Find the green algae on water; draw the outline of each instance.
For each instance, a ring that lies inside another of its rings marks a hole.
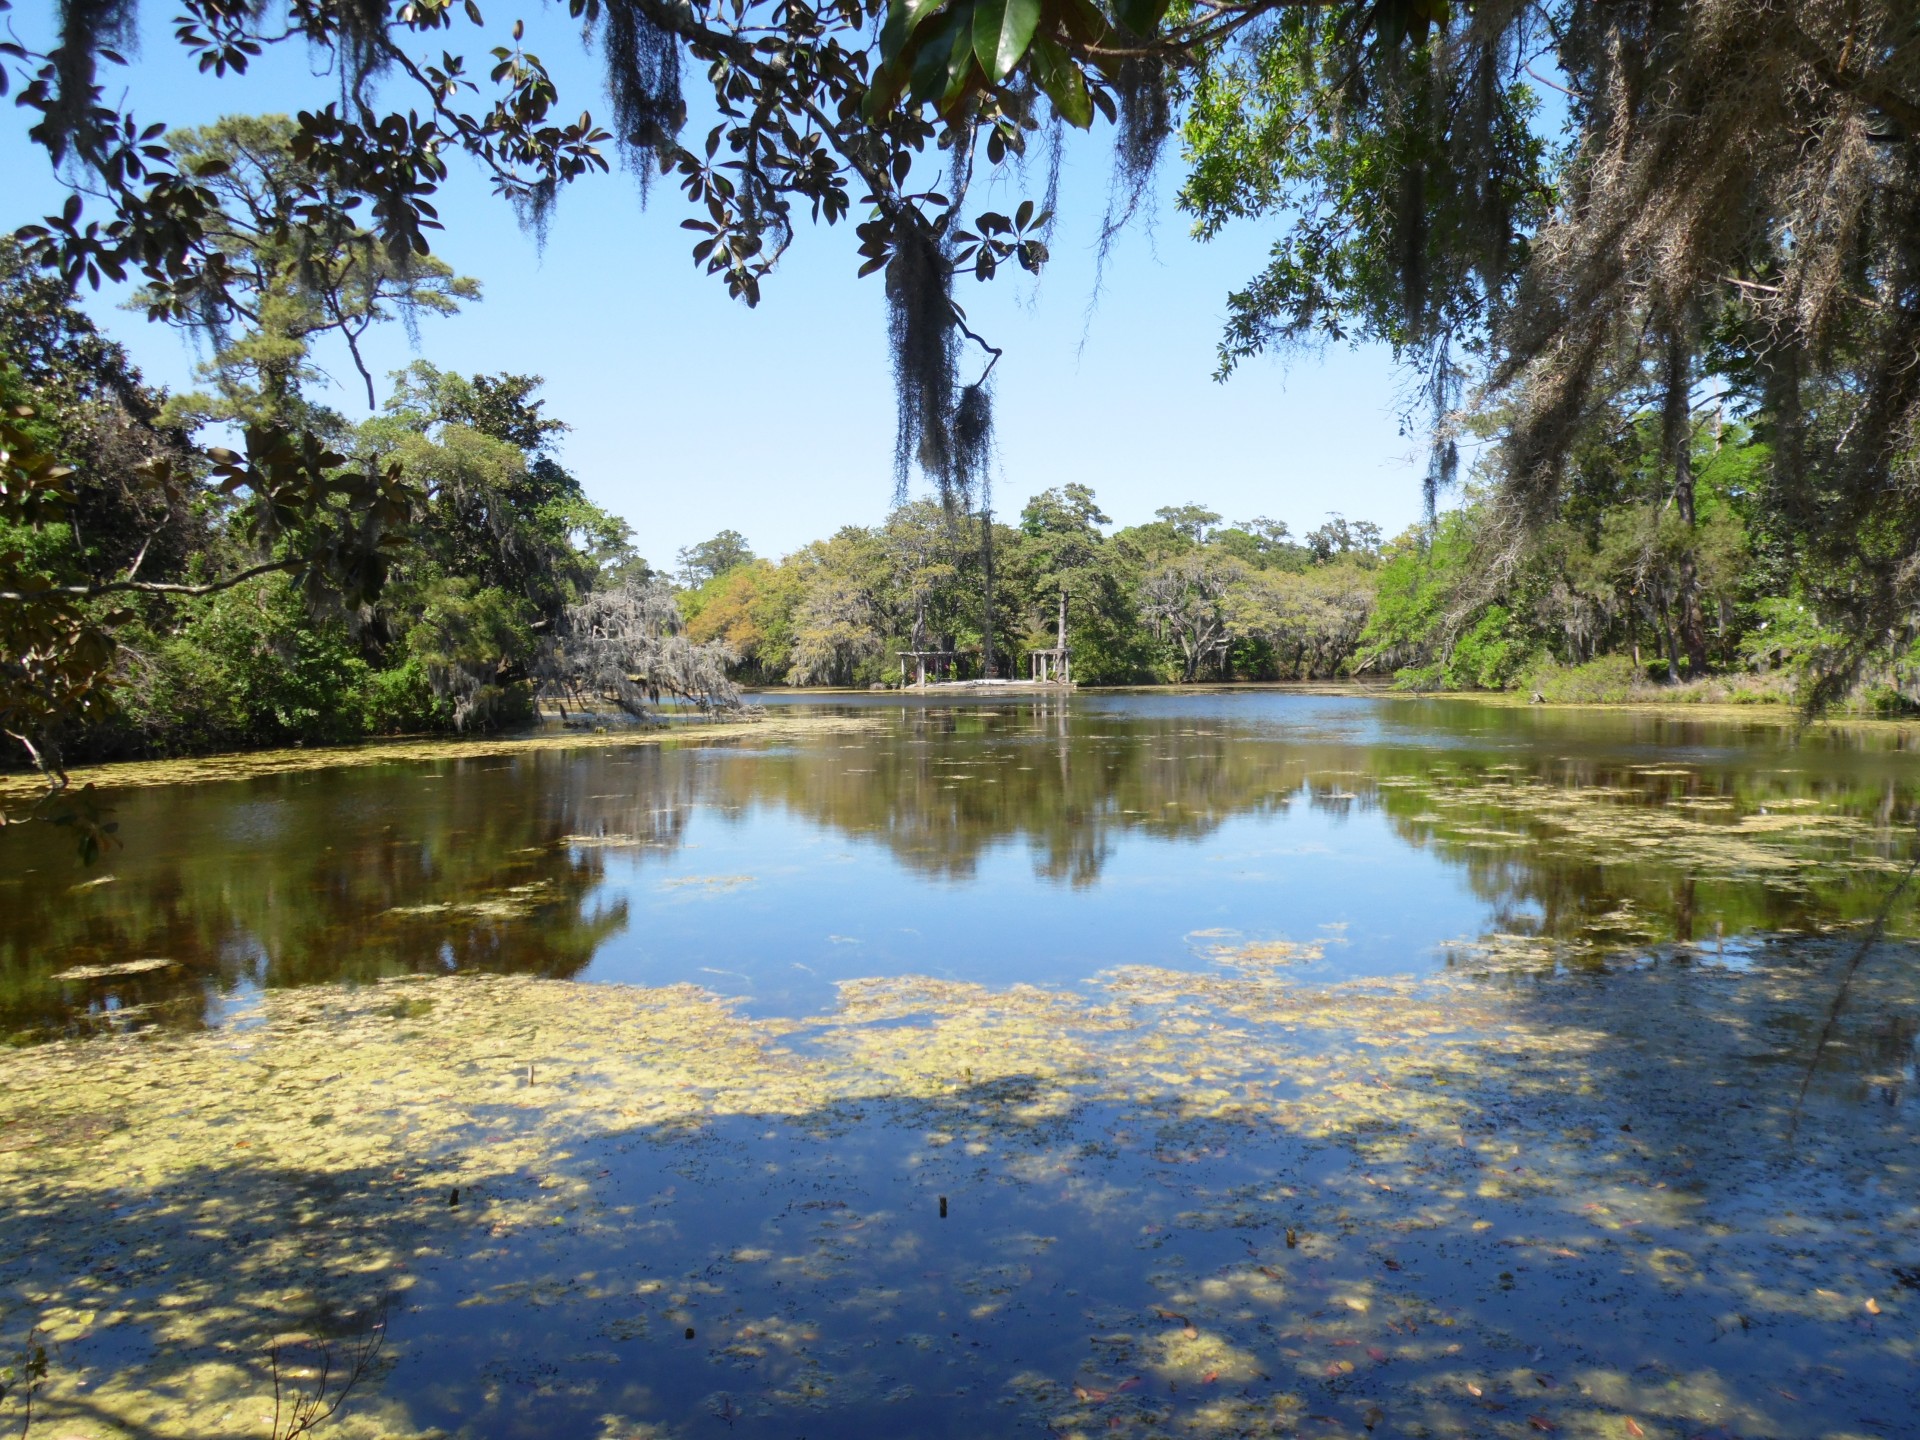
[[[72,1437],[264,1434],[272,1337],[389,1326],[381,1362],[331,1427],[339,1435],[506,1434],[527,1427],[616,1435],[913,1433],[937,1415],[984,1433],[1225,1437],[1270,1434],[1584,1435],[1863,1434],[1902,1397],[1919,1360],[1914,1292],[1900,1278],[1920,1241],[1912,1101],[1913,953],[1891,946],[1869,975],[1812,1088],[1816,1122],[1788,1139],[1800,1063],[1846,946],[1836,939],[1780,941],[1740,973],[1673,954],[1620,965],[1602,988],[1509,940],[1449,978],[1312,986],[1230,960],[1203,973],[1123,966],[1086,989],[981,986],[923,976],[860,980],[820,1017],[754,1020],[697,987],[584,987],[526,978],[465,977],[269,992],[247,1029],[72,1041],[0,1057],[0,1190],[10,1215],[0,1285],[8,1341],[35,1325],[57,1347],[37,1426]]]

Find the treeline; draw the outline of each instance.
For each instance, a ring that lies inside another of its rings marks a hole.
[[[1113,530],[1091,487],[1071,483],[1032,498],[1012,525],[918,501],[896,509],[879,527],[847,527],[778,561],[756,557],[734,531],[681,553],[679,602],[691,637],[728,646],[736,678],[755,684],[867,686],[900,682],[900,652],[951,653],[956,677],[1028,675],[1030,655],[1067,644],[1074,679],[1090,685],[1375,677],[1415,691],[1524,689],[1550,700],[1795,700],[1842,646],[1844,637],[1819,620],[1810,588],[1835,579],[1814,574],[1796,539],[1794,517],[1771,500],[1769,450],[1750,425],[1717,420],[1699,427],[1682,505],[1660,460],[1658,415],[1626,413],[1581,455],[1569,501],[1517,545],[1492,504],[1470,487],[1460,504],[1384,543],[1378,526],[1334,516],[1304,536],[1265,518],[1234,524],[1196,504],[1162,508],[1151,523]],[[1862,669],[1854,698],[1876,710],[1908,709],[1920,688],[1920,660],[1911,643],[1892,636]]]
[[[758,684],[862,686],[900,681],[902,651],[931,654],[957,678],[1026,676],[1031,652],[1058,648],[1063,630],[1074,680],[1092,684],[1183,682],[1217,678],[1300,679],[1340,675],[1352,667],[1373,607],[1380,555],[1379,527],[1335,516],[1303,537],[1267,518],[1228,526],[1221,515],[1194,503],[1162,508],[1154,521],[1113,531],[1091,488],[1075,482],[1031,498],[1012,525],[924,500],[898,507],[879,527],[849,526],[778,561],[754,557],[741,536],[730,531],[682,553],[680,604],[692,639],[726,644],[739,679]]]

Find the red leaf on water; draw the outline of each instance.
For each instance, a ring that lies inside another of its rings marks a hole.
[[[1533,1429],[1543,1432],[1553,1432],[1558,1428],[1540,1415],[1529,1416],[1529,1424]]]
[[[1632,1436],[1637,1437],[1643,1437],[1645,1433],[1643,1429],[1631,1417],[1627,1417],[1625,1421],[1626,1426]]]
[[[1387,1352],[1378,1347],[1368,1346],[1367,1352],[1371,1358],[1378,1362],[1385,1362],[1390,1358]]]
[[[1116,1393],[1123,1393],[1140,1387],[1143,1383],[1143,1377],[1136,1375],[1120,1383],[1116,1388]]]
[[[1215,1370],[1209,1372],[1202,1377],[1201,1384],[1211,1384],[1216,1382],[1219,1377],[1219,1372]]]

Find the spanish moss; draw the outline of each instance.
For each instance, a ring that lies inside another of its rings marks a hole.
[[[606,6],[602,43],[618,141],[645,197],[663,152],[670,148],[687,119],[687,108],[682,89],[679,40],[655,23],[634,0],[614,0]]]
[[[917,228],[908,228],[885,272],[889,315],[889,334],[896,389],[897,421],[894,472],[896,503],[905,502],[912,469],[917,465],[944,497],[953,488],[957,460],[953,427],[959,336],[952,296],[952,268],[940,244]]]

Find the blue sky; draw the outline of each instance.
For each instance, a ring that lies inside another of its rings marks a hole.
[[[659,182],[644,209],[634,179],[616,170],[564,193],[542,249],[456,156],[436,252],[484,285],[484,299],[456,318],[423,321],[416,350],[398,325],[373,339],[370,356],[378,375],[420,356],[459,372],[519,371],[545,375],[549,412],[573,424],[562,453],[594,499],[631,522],[641,551],[657,564],[725,527],[742,531],[760,554],[779,555],[845,524],[878,521],[890,500],[893,411],[881,278],[857,280],[852,227],[803,229],[753,311],[694,268],[679,193]],[[996,508],[1010,515],[1025,497],[1069,480],[1090,484],[1117,523],[1140,523],[1162,504],[1202,502],[1236,520],[1267,514],[1304,531],[1335,510],[1398,532],[1420,513],[1421,442],[1398,433],[1399,378],[1384,351],[1337,349],[1287,363],[1255,361],[1222,386],[1211,379],[1227,293],[1258,271],[1273,227],[1245,224],[1201,245],[1171,203],[1181,170],[1176,152],[1162,169],[1158,209],[1114,245],[1096,305],[1094,247],[1107,196],[1109,166],[1099,130],[1069,141],[1052,262],[1040,280],[962,281],[959,298],[974,325],[1007,350],[996,372]],[[194,125],[227,113],[295,109],[325,102],[335,88],[303,51],[276,53],[243,80],[201,78],[171,42],[170,9],[148,5],[130,69],[115,76],[141,120]],[[27,113],[8,108],[0,125],[7,228],[62,204],[67,192],[26,138]],[[106,292],[87,303],[154,381],[178,388],[191,383],[192,343],[117,307]],[[595,62],[551,14],[532,7],[528,45],[545,57],[562,87],[563,109],[605,109]],[[973,208],[1009,208],[1020,196],[976,183]],[[357,380],[331,398],[350,417],[367,413]],[[485,31],[455,32],[474,51],[509,22],[500,12]],[[12,18],[31,43],[45,12],[21,6]],[[344,355],[321,355],[338,376],[355,380]]]

